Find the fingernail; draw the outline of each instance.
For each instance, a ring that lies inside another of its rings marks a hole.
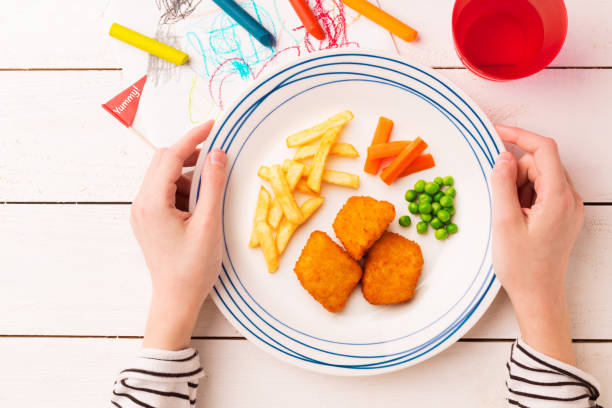
[[[218,149],[216,149],[211,152],[210,156],[210,160],[213,165],[221,166],[225,166],[226,162],[226,156],[224,152]]]
[[[498,157],[496,163],[506,163],[512,161],[512,154],[508,152],[502,152]]]

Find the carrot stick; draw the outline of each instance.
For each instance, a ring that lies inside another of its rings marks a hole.
[[[379,144],[388,142],[393,126],[393,121],[385,117],[381,116],[379,119],[372,141],[371,146]],[[370,159],[369,156],[366,160],[364,167],[364,172],[375,175],[378,173],[380,166],[381,159]]]
[[[390,185],[406,168],[412,164],[417,157],[429,146],[419,137],[418,137],[403,149],[400,154],[385,168],[383,170],[380,177],[386,184]]]
[[[419,156],[414,160],[412,164],[407,167],[400,175],[398,178],[403,177],[421,171],[435,167],[435,162],[433,156],[430,154],[425,154]]]
[[[373,159],[379,159],[396,156],[412,141],[394,141],[391,142],[373,145],[368,148],[368,158]]]

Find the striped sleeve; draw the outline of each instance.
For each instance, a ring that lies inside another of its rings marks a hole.
[[[506,384],[508,391],[507,399],[510,407],[535,408],[548,408],[552,407],[565,408],[592,408],[601,407],[596,403],[599,396],[599,385],[595,378],[573,366],[556,360],[533,349],[519,339],[512,346],[509,360],[507,364],[507,377]]]
[[[150,349],[142,349],[134,360],[124,369],[120,372],[114,384],[111,400],[111,407],[126,408],[193,408],[196,403],[196,395],[199,379],[204,376],[203,370],[200,365],[198,352],[190,348],[185,350],[173,351]]]

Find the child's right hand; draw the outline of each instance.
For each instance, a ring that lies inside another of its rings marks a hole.
[[[554,141],[521,129],[497,125],[497,130],[502,140],[516,145],[527,153],[517,162],[511,153],[505,152],[498,157],[492,175],[493,199],[493,262],[495,271],[512,302],[524,341],[532,347],[559,360],[574,364],[565,291],[565,280],[570,254],[583,223],[584,213],[582,200],[572,185],[562,164]]]

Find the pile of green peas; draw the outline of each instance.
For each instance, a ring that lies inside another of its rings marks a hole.
[[[437,177],[432,181],[418,180],[412,189],[407,190],[405,194],[405,199],[409,202],[408,207],[409,212],[420,217],[421,221],[416,224],[416,229],[419,234],[426,234],[430,225],[435,231],[435,237],[439,240],[444,240],[450,235],[458,232],[458,226],[452,222],[452,218],[455,213],[454,200],[456,194],[456,190],[453,186],[455,181],[451,175],[444,177]],[[398,221],[401,226],[407,227],[411,225],[411,219],[409,215],[405,215],[400,217]]]

